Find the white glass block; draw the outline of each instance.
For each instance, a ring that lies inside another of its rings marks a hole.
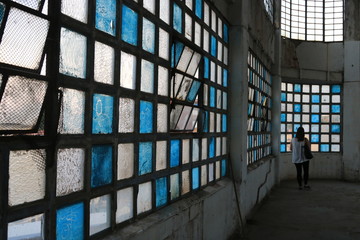
[[[216,114],[216,132],[221,132],[221,114]]]
[[[65,88],[63,91],[62,105],[60,121],[59,132],[63,134],[84,134],[84,124],[85,102],[85,93],[77,90],[69,89]]]
[[[223,61],[225,65],[228,65],[228,48],[224,46],[223,53],[224,51]]]
[[[293,94],[289,93],[287,95],[287,101],[289,102],[293,102]]]
[[[191,41],[192,39],[192,17],[190,15],[186,14],[185,15],[185,37]]]
[[[76,148],[69,148],[67,149],[59,149],[57,155],[57,166],[56,189],[56,196],[62,196],[67,195],[74,192],[82,190],[84,185],[84,169],[85,153],[84,149]]]
[[[215,128],[215,114],[212,112],[210,112],[209,122],[210,128],[209,127],[209,132],[214,132]]]
[[[111,202],[110,195],[106,195],[91,199],[90,204],[90,235],[92,235],[106,229],[110,227],[111,223]]]
[[[296,123],[301,122],[301,115],[299,114],[294,114],[294,122],[298,122]]]
[[[203,138],[202,141],[202,146],[201,144],[202,148],[201,155],[201,160],[203,160],[207,159],[208,155],[208,149],[207,138]]]
[[[331,147],[331,151],[334,152],[340,152],[340,145],[338,144],[332,144]]]
[[[168,32],[167,32],[161,28],[159,28],[159,57],[164,58],[162,59],[168,60],[169,58],[169,36]]]
[[[170,176],[170,194],[171,200],[178,198],[180,194],[179,189],[180,191],[179,186],[179,174],[177,173],[178,174],[174,174]]]
[[[302,105],[302,109],[303,113],[309,113],[310,111],[310,105],[304,105],[306,104]]]
[[[324,103],[330,103],[330,96],[328,95],[322,95],[321,98],[321,102]]]
[[[120,143],[122,144],[118,144],[118,156],[117,171],[118,169],[117,178],[118,180],[125,179],[132,177],[134,174],[134,144],[132,143]]]
[[[118,125],[120,134],[121,133],[125,133],[132,132],[134,131],[134,123],[135,107],[135,103],[133,99],[125,98],[120,98],[119,101],[119,125]]]
[[[281,134],[281,138],[280,136],[281,143],[285,143],[286,141],[286,135],[285,134]]]
[[[302,121],[306,123],[308,123],[310,120],[310,115],[309,114],[306,114],[302,115]]]
[[[208,104],[208,86],[207,84],[203,84],[203,89],[204,87],[203,93],[204,91],[203,98],[203,102],[204,106],[207,106]]]
[[[127,220],[132,218],[133,216],[133,189],[134,188],[130,187],[128,188],[122,189],[117,192],[117,202],[116,219],[116,223],[120,223]]]
[[[160,7],[160,11],[159,16],[160,14],[160,19],[164,21],[165,23],[169,24],[170,20],[170,13],[169,15],[170,9],[170,1],[168,0],[161,0],[160,2],[159,0]]]
[[[319,132],[319,125],[311,125],[311,132],[316,132],[314,133]]]
[[[22,239],[30,239],[29,236],[31,236],[31,239],[43,239],[44,233],[44,214],[40,214],[33,216],[29,217],[9,223],[8,226],[8,231],[7,235],[8,235],[7,239],[9,240]]]
[[[217,83],[220,85],[222,85],[222,77],[223,71],[220,65],[218,65],[217,68]]]
[[[47,15],[48,15],[48,0],[45,0],[44,5],[42,10],[42,14]]]
[[[226,110],[227,110],[227,93],[226,92],[222,92],[223,98],[223,109]]]
[[[320,86],[318,85],[312,85],[312,93],[319,93],[320,91]]]
[[[204,27],[203,32],[203,49],[207,52],[209,52],[209,33]]]
[[[281,111],[284,112],[286,111],[286,104],[285,103],[281,103]]]
[[[303,103],[309,103],[310,101],[310,96],[308,95],[303,95],[302,99],[303,98],[302,102],[303,100]]]
[[[210,80],[214,82],[216,82],[216,65],[215,63],[211,61],[210,64]]]
[[[340,95],[332,95],[332,103],[340,103]]]
[[[281,132],[286,132],[286,125],[285,124],[281,124]]]
[[[39,68],[41,58],[48,33],[49,23],[47,20],[28,13],[11,6],[0,44],[0,62],[26,68],[35,69]]]
[[[199,139],[193,139],[192,144],[192,161],[195,162],[199,160]]]
[[[289,92],[293,92],[293,84],[291,83],[287,83],[287,91]]]
[[[223,37],[223,33],[222,29],[223,25],[222,21],[219,17],[218,20],[218,35],[222,38]]]
[[[329,131],[329,125],[325,124],[321,125],[321,132],[324,133],[328,133]]]
[[[167,162],[167,141],[157,141],[156,144],[156,171],[162,170],[166,168]]]
[[[222,138],[218,137],[216,139],[216,156],[220,156],[221,154],[221,139]]]
[[[211,12],[211,28],[215,33],[217,29],[216,21],[217,19],[216,14],[212,9]]]
[[[86,78],[86,68],[87,44],[86,37],[82,35],[72,31],[65,28],[61,28],[60,51],[60,61],[59,72],[66,75],[79,78]]]
[[[201,186],[203,186],[207,184],[207,167],[208,166],[204,165],[202,166],[201,167]]]
[[[62,0],[61,7],[61,12],[66,15],[67,15],[70,17],[85,23],[87,23],[88,2],[88,0],[79,0],[75,1],[71,0]]]
[[[336,143],[340,143],[340,135],[333,135],[335,134],[331,135],[331,142]]]
[[[188,193],[190,190],[190,185],[189,170],[187,170],[182,172],[182,182],[181,191],[182,195]]]
[[[190,140],[188,139],[183,139],[182,142],[182,164],[184,164],[189,163],[190,159]]]
[[[321,105],[321,112],[324,113],[329,113],[330,111],[330,106],[328,105]]]
[[[324,93],[330,93],[330,86],[328,85],[322,85],[321,88],[321,92]]]
[[[221,177],[220,172],[220,161],[217,161],[215,167],[215,171],[216,169],[215,175],[216,179],[219,179]]]
[[[228,154],[227,153],[227,139],[228,138],[224,137],[222,139],[222,155]]]
[[[281,91],[286,91],[286,83],[283,83],[282,81],[281,86]]]
[[[305,132],[310,132],[310,125],[308,124],[304,124],[302,125],[303,127]],[[308,139],[309,139],[309,138],[308,137]]]
[[[139,184],[139,189],[137,197],[137,214],[140,214],[145,212],[151,210],[152,204],[152,187],[151,182],[147,182],[145,183]]]
[[[291,114],[287,114],[287,122],[292,122],[293,120],[293,115]]]
[[[223,49],[222,44],[219,40],[218,42],[217,47],[217,57],[219,61],[222,61],[223,55],[222,51]]]
[[[185,0],[185,3],[188,8],[192,10],[193,9],[192,4],[193,6],[193,1],[191,0]]]
[[[9,206],[13,206],[42,199],[44,198],[45,194],[45,185],[46,177],[45,173],[46,161],[46,155],[45,150],[41,149],[42,150],[28,150],[10,151],[9,162]]]
[[[219,109],[221,109],[222,101],[222,91],[218,89],[217,91],[216,98],[216,107]]]
[[[323,134],[321,136],[321,142],[326,143],[330,142],[329,141],[329,135],[325,134],[327,135]]]
[[[164,96],[168,96],[168,90],[169,92],[168,83],[168,69],[165,68],[161,66],[159,66],[158,69],[158,94]]]
[[[200,23],[199,25],[196,21],[195,24],[195,36],[194,43],[199,46],[201,45],[201,28]]]
[[[289,112],[293,112],[293,104],[287,104],[287,111]]]
[[[305,93],[310,93],[310,85],[303,85],[303,87],[302,91]]]
[[[136,57],[133,55],[123,52],[121,52],[121,59],[120,78],[120,86],[125,88],[134,89],[135,89],[136,81]]]
[[[214,180],[214,163],[210,163],[209,166],[209,170],[208,168],[209,174],[209,182],[215,181]]]
[[[95,81],[107,84],[113,84],[114,82],[114,62],[115,60],[114,49],[111,47],[102,43],[96,41],[95,44],[94,65],[94,79]]]
[[[146,9],[153,14],[155,14],[155,0],[143,0],[143,5],[145,9]]]
[[[141,91],[151,93],[155,92],[154,91],[154,64],[150,62],[143,59],[142,58],[141,65],[141,85],[140,87]]]
[[[299,94],[294,94],[294,101],[298,103],[302,102],[301,101],[301,95]]]
[[[340,123],[341,118],[340,115],[332,115],[331,119],[332,123]]]
[[[210,22],[209,7],[207,3],[205,1],[204,4],[204,21],[209,27]]]
[[[168,109],[166,104],[158,104],[157,111],[157,131],[160,132],[167,132],[168,124]]]

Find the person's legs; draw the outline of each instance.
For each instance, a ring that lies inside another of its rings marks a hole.
[[[304,162],[302,163],[304,171],[304,185],[306,186],[308,185],[309,171],[309,161]]]
[[[300,163],[295,163],[296,168],[297,172],[297,179],[299,187],[300,189],[302,186],[302,164]]]

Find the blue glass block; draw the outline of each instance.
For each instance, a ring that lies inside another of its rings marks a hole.
[[[214,87],[210,87],[210,107],[215,107],[215,98],[216,100],[215,93],[215,89]]]
[[[311,96],[312,98],[312,103],[320,103],[320,95],[313,95]]]
[[[332,113],[340,113],[341,108],[340,105],[333,105],[331,106],[332,110]]]
[[[227,132],[227,116],[228,115],[224,114],[222,116],[222,132]]]
[[[199,168],[197,167],[198,168],[193,168],[192,171],[192,189],[198,189],[200,185],[199,178]]]
[[[171,54],[171,67],[176,67],[180,59],[182,52],[184,48],[184,45],[180,42],[176,42],[172,45]]]
[[[209,77],[209,59],[207,57],[203,57],[204,61],[204,78],[208,79]]]
[[[294,104],[294,112],[301,112],[301,104]]]
[[[226,166],[226,161],[224,158],[221,163],[221,175],[223,178],[226,174],[226,169],[227,171]]]
[[[153,104],[150,102],[144,101],[140,101],[140,133],[151,133],[153,130]]]
[[[286,115],[287,114],[283,113],[281,115],[281,122],[286,122]]]
[[[331,90],[332,93],[340,93],[341,91],[341,86],[339,85],[332,85]]]
[[[286,152],[286,144],[281,144],[280,148],[280,152]]]
[[[228,38],[229,40],[228,33],[228,28],[227,24],[224,24],[223,26],[223,30],[224,40],[227,44],[228,42]]]
[[[329,152],[330,148],[329,144],[321,144],[320,147],[320,151],[323,152]]]
[[[196,0],[195,5],[195,12],[196,16],[200,18],[201,20],[202,16],[202,12],[203,0]]]
[[[312,114],[311,117],[311,122],[314,123],[319,123],[320,122],[320,118],[318,114]]]
[[[187,101],[192,102],[194,101],[197,95],[199,89],[201,85],[201,82],[197,81],[194,80],[191,87],[187,97]]]
[[[0,2],[0,27],[2,23],[2,22],[5,12],[6,7],[5,6],[4,4]]]
[[[91,176],[91,187],[97,187],[112,183],[112,146],[110,145],[99,145],[97,146],[93,146],[92,149],[92,156],[91,169],[92,167]]]
[[[319,134],[311,134],[311,142],[314,143],[318,143],[320,141],[320,137]]]
[[[142,48],[146,51],[153,53],[155,52],[155,25],[150,21],[145,18],[143,18],[143,22],[142,41]]]
[[[170,167],[174,167],[179,166],[180,160],[180,140],[171,140],[170,149]]]
[[[136,46],[137,44],[137,37],[138,15],[136,12],[124,5],[123,4],[122,11],[122,32],[121,36],[122,40],[128,43]]]
[[[213,137],[211,137],[209,143],[209,158],[213,158],[215,155],[215,138]]]
[[[73,205],[72,205],[57,210],[56,215],[56,240],[80,240],[84,239],[84,203],[78,203]]]
[[[297,132],[298,128],[302,125],[298,124],[294,124],[293,126],[294,128],[294,132]]]
[[[287,97],[286,93],[281,93],[281,100],[282,102],[286,102],[287,98]]]
[[[116,25],[116,0],[96,0],[96,10],[95,23],[95,27],[100,30],[110,34],[115,37]]]
[[[152,142],[140,142],[139,145],[139,167],[138,174],[141,175],[148,173],[150,173],[152,170]]]
[[[182,33],[182,9],[175,3],[174,2],[173,9],[173,27],[177,32]]]
[[[301,84],[295,84],[294,87],[294,92],[301,92]]]
[[[331,127],[331,132],[334,133],[340,133],[340,128],[341,130],[340,124],[332,124]]]
[[[165,205],[167,202],[167,178],[165,177],[157,179],[156,180],[156,207],[159,207]]]
[[[92,120],[93,118],[92,127],[92,133],[95,134],[105,134],[112,133],[113,131],[113,101],[113,97],[105,95],[99,94],[94,94],[93,99],[93,109]]]
[[[223,86],[226,87],[228,86],[228,71],[225,69],[223,69]]]
[[[211,55],[215,57],[216,57],[217,53],[217,41],[215,37],[213,36],[211,36]]]
[[[203,132],[208,132],[209,126],[209,113],[208,111],[204,111],[203,118]]]

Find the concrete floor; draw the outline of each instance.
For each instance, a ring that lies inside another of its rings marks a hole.
[[[250,240],[345,240],[360,240],[360,184],[356,183],[350,183],[339,181],[332,181],[318,180],[310,182],[311,187],[311,191],[298,190],[296,181],[287,181],[283,182],[273,190],[269,197],[260,207],[255,213],[252,218],[247,220],[247,228],[243,239]]]

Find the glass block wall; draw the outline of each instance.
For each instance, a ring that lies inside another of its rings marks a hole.
[[[332,85],[326,84],[322,85],[314,84],[286,83],[282,82],[281,105],[281,152],[290,152],[290,147],[291,139],[294,137],[298,127],[302,126],[305,131],[305,136],[311,141],[311,150],[314,152],[341,152],[341,131],[342,127],[341,123],[342,113],[341,100],[342,86],[337,84]]]
[[[250,50],[248,53],[248,124],[247,128],[248,132],[247,139],[247,163],[251,164],[271,154],[271,117],[272,91],[271,87],[272,81],[272,77],[270,73],[261,62],[259,58]]]
[[[101,237],[111,232],[115,225],[121,227],[158,209],[191,194],[225,176],[227,172],[228,92],[228,26],[226,20],[211,3],[201,0],[152,0],[134,1],[98,0],[20,1],[0,0],[0,142],[1,162],[0,189],[1,239],[84,239]]]

